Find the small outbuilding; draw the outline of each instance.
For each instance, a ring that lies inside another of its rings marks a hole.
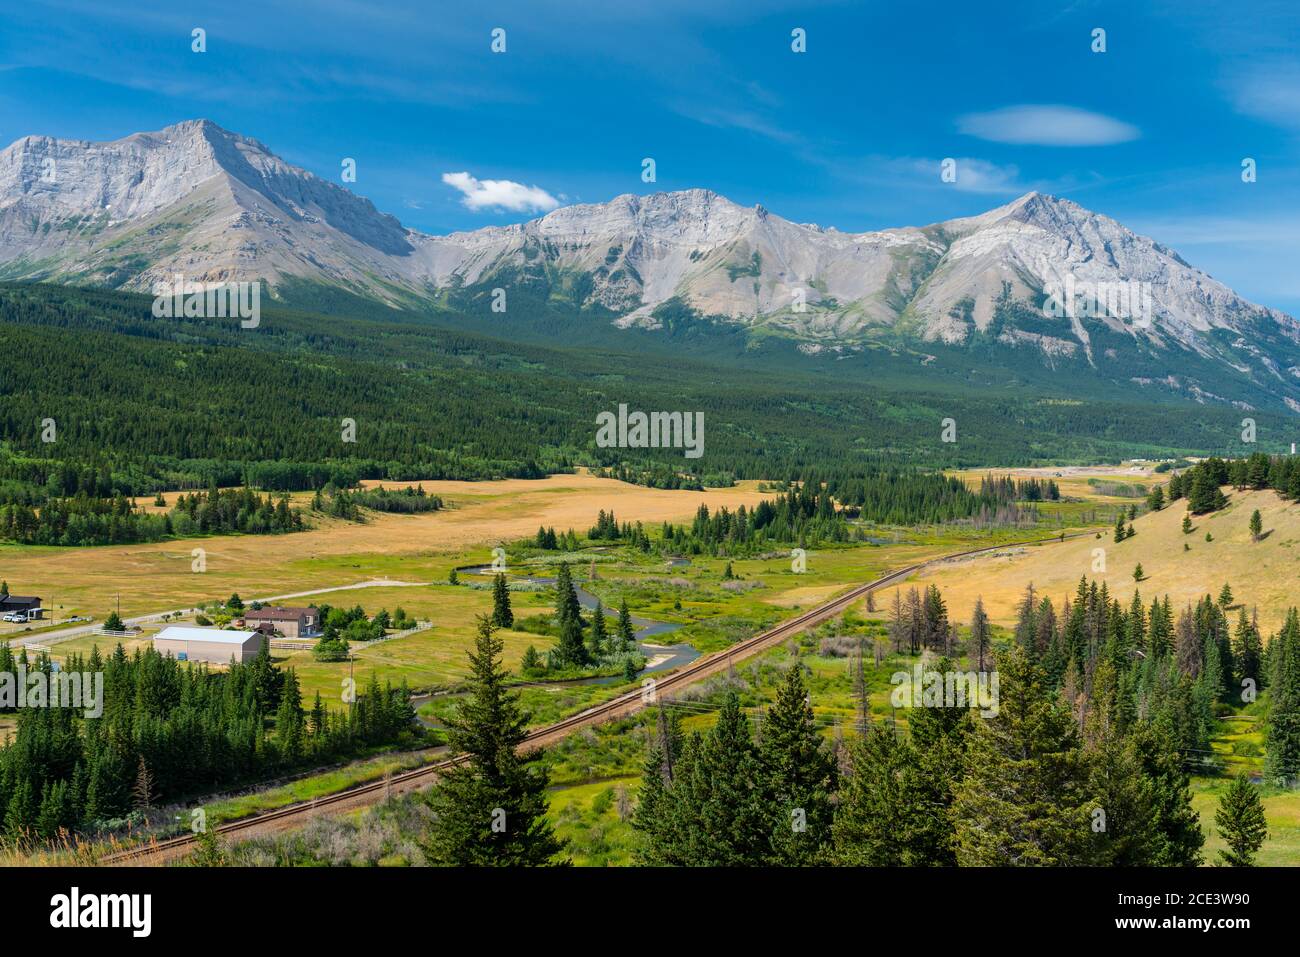
[[[35,620],[43,617],[43,610],[40,597],[31,596],[2,595],[0,599],[0,614],[20,614],[26,616],[26,620]]]
[[[258,655],[266,638],[258,631],[238,631],[186,626],[166,626],[153,639],[154,647],[160,654],[170,654],[180,661],[199,661],[218,664],[228,664],[232,659],[240,663],[250,661]]]

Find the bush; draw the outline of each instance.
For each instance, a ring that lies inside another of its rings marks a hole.
[[[349,655],[349,645],[346,639],[339,639],[321,638],[312,649],[314,659],[321,662],[334,662],[347,660]]]

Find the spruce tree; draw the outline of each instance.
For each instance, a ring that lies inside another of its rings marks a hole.
[[[1257,625],[1247,618],[1243,607],[1239,613],[1239,619],[1233,638],[1233,658],[1236,668],[1235,676],[1239,690],[1244,690],[1247,681],[1253,682],[1256,689],[1260,686],[1261,678],[1262,640]]]
[[[589,639],[589,656],[592,661],[599,661],[607,651],[608,637],[606,621],[603,607],[603,603],[598,600],[592,615]]]
[[[931,866],[954,866],[958,863],[952,808],[963,771],[963,760],[967,739],[973,725],[972,712],[969,700],[966,707],[914,707],[908,715],[909,743],[916,766],[904,777],[912,806],[902,850],[908,861]],[[946,658],[939,661],[934,671],[945,676],[954,670],[953,663]]]
[[[513,628],[514,618],[511,606],[507,581],[505,574],[498,574],[494,576],[493,595],[493,607],[492,620],[494,625],[500,628]]]
[[[1084,782],[1084,760],[1073,718],[1045,682],[1042,673],[1016,648],[999,657],[1000,687],[998,714],[976,722],[966,746],[963,775],[953,806],[959,860],[970,866],[1073,864],[1084,860],[1091,808]]]
[[[634,853],[635,860],[641,864],[660,866],[689,864],[681,839],[682,835],[675,823],[674,795],[670,789],[674,779],[674,770],[683,752],[684,742],[677,714],[661,703],[658,708],[656,728],[643,763],[642,783],[632,821],[633,828],[641,835]]]
[[[555,652],[561,667],[576,668],[581,667],[588,663],[588,653],[584,640],[580,621],[575,617],[570,617],[563,620],[559,642],[556,647]]]
[[[773,800],[772,863],[783,866],[807,865],[819,862],[829,844],[833,817],[831,798],[836,789],[836,765],[817,729],[803,674],[803,665],[796,660],[788,669],[762,727],[763,734],[759,752]]]
[[[1089,809],[1091,821],[1088,863],[1099,866],[1119,867],[1152,866],[1161,848],[1152,784],[1144,775],[1134,742],[1122,735],[1114,725],[1099,717],[1094,717],[1090,727],[1097,739],[1088,753],[1088,787],[1093,801]],[[1098,668],[1109,668],[1108,662]]]
[[[1268,829],[1262,805],[1256,788],[1250,781],[1247,774],[1243,773],[1236,777],[1226,791],[1221,795],[1215,815],[1215,822],[1219,833],[1227,846],[1219,851],[1219,857],[1224,865],[1236,867],[1246,867],[1253,866],[1258,852],[1268,835]]]
[[[668,825],[677,829],[680,846],[684,848],[681,863],[697,866],[751,866],[766,863],[771,855],[772,798],[748,724],[735,692],[729,692],[713,727],[705,735],[697,732],[688,739],[674,767]]]
[[[1155,843],[1150,864],[1155,866],[1186,867],[1198,866],[1202,861],[1201,851],[1205,840],[1198,814],[1192,805],[1189,777],[1183,765],[1183,756],[1177,749],[1167,722],[1159,721],[1135,729],[1131,736],[1141,767],[1143,778],[1150,786],[1154,818],[1153,823]]]
[[[986,666],[991,645],[989,620],[982,603],[982,597],[978,597],[973,611],[970,632],[969,660],[972,667],[979,672],[986,672]]]
[[[284,681],[276,716],[276,733],[282,756],[290,764],[296,763],[303,755],[305,738],[299,684],[294,668],[286,669]]]
[[[475,649],[468,654],[471,673],[468,696],[447,721],[450,753],[464,756],[464,761],[444,772],[425,798],[434,817],[419,843],[431,864],[459,866],[519,866],[555,864],[565,845],[556,837],[546,816],[549,776],[537,750],[521,754],[529,716],[520,709],[518,695],[507,690],[508,673],[501,667],[502,644],[489,617],[479,617]]]
[[[1300,776],[1300,618],[1293,606],[1288,612],[1283,628],[1270,642],[1269,651],[1272,661],[1272,673],[1270,683],[1270,707],[1267,722],[1265,772],[1266,779],[1281,786],[1292,786]]]
[[[911,821],[920,804],[916,798],[915,755],[910,745],[899,739],[891,723],[876,723],[856,739],[852,745],[850,773],[841,786],[832,830],[834,862],[841,866],[873,867],[929,865],[930,861],[916,859],[906,839],[913,832]]]
[[[572,579],[570,569],[566,562],[561,562],[558,567],[555,584],[555,605],[557,622],[562,626],[570,619],[577,621],[581,626],[581,608]]]
[[[628,608],[625,597],[620,605],[617,627],[617,633],[622,651],[630,651],[635,645],[635,629]]]

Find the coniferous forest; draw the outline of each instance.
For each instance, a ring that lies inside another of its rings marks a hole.
[[[144,820],[149,810],[187,798],[202,797],[279,774],[365,753],[369,748],[419,737],[406,687],[380,686],[375,677],[345,711],[327,709],[318,693],[312,702],[303,701],[295,671],[275,667],[266,649],[250,662],[217,671],[162,655],[151,648],[127,656],[120,645],[105,657],[96,648],[87,656],[72,655],[61,667],[63,673],[103,674],[102,714],[88,717],[84,709],[65,707],[16,708],[17,726],[12,740],[0,749],[0,806],[4,807],[3,832],[9,842],[26,847],[73,832],[90,834]],[[53,673],[48,657],[29,661],[25,648],[15,657],[6,643],[0,643],[0,674],[14,674],[19,667]]]

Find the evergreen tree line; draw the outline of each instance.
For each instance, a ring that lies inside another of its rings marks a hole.
[[[375,676],[346,712],[328,711],[318,693],[309,710],[304,708],[296,672],[275,667],[266,648],[253,660],[219,672],[194,663],[181,663],[150,648],[127,655],[120,644],[104,659],[96,647],[88,656],[70,655],[62,671],[103,673],[103,711],[99,717],[88,717],[78,708],[32,707],[18,709],[15,736],[0,751],[0,808],[4,808],[4,833],[10,840],[53,839],[62,831],[92,831],[111,826],[131,812],[252,782],[287,771],[358,754],[372,746],[399,740],[418,732],[406,687],[380,686]],[[47,656],[29,665],[25,649],[15,658],[6,643],[0,645],[0,672],[12,671],[20,664],[52,673]]]
[[[642,838],[637,854],[643,864],[696,865],[986,866],[1005,865],[1189,866],[1200,862],[1204,838],[1191,802],[1187,776],[1167,726],[1155,721],[1123,730],[1100,709],[1081,723],[1041,670],[1017,647],[999,656],[1001,706],[993,717],[982,718],[966,708],[922,707],[908,709],[906,734],[891,720],[871,721],[864,701],[857,735],[846,746],[828,742],[818,731],[799,664],[790,667],[776,701],[754,728],[729,692],[712,730],[682,736],[670,704],[660,716],[659,729],[645,762],[641,796],[633,821]],[[938,672],[950,669],[949,659],[939,659]]]
[[[121,494],[99,499],[79,490],[72,498],[46,498],[39,507],[21,504],[0,505],[0,536],[18,543],[67,546],[137,543],[198,534],[274,534],[301,530],[305,527],[299,510],[290,508],[287,496],[276,500],[245,487],[237,489],[209,489],[179,496],[172,510],[162,514],[145,512]]]
[[[1223,508],[1227,501],[1221,490],[1221,486],[1231,486],[1239,490],[1255,490],[1272,489],[1282,496],[1300,502],[1300,457],[1289,455],[1268,455],[1261,452],[1244,458],[1227,460],[1211,457],[1171,476],[1165,496],[1170,502],[1185,498],[1188,510],[1195,514],[1201,514]]]
[[[358,521],[362,519],[361,509],[404,514],[414,514],[440,510],[445,504],[440,496],[427,494],[422,485],[418,487],[407,486],[403,489],[365,488],[351,489],[330,485],[315,491],[312,503],[313,510],[351,521]]]

